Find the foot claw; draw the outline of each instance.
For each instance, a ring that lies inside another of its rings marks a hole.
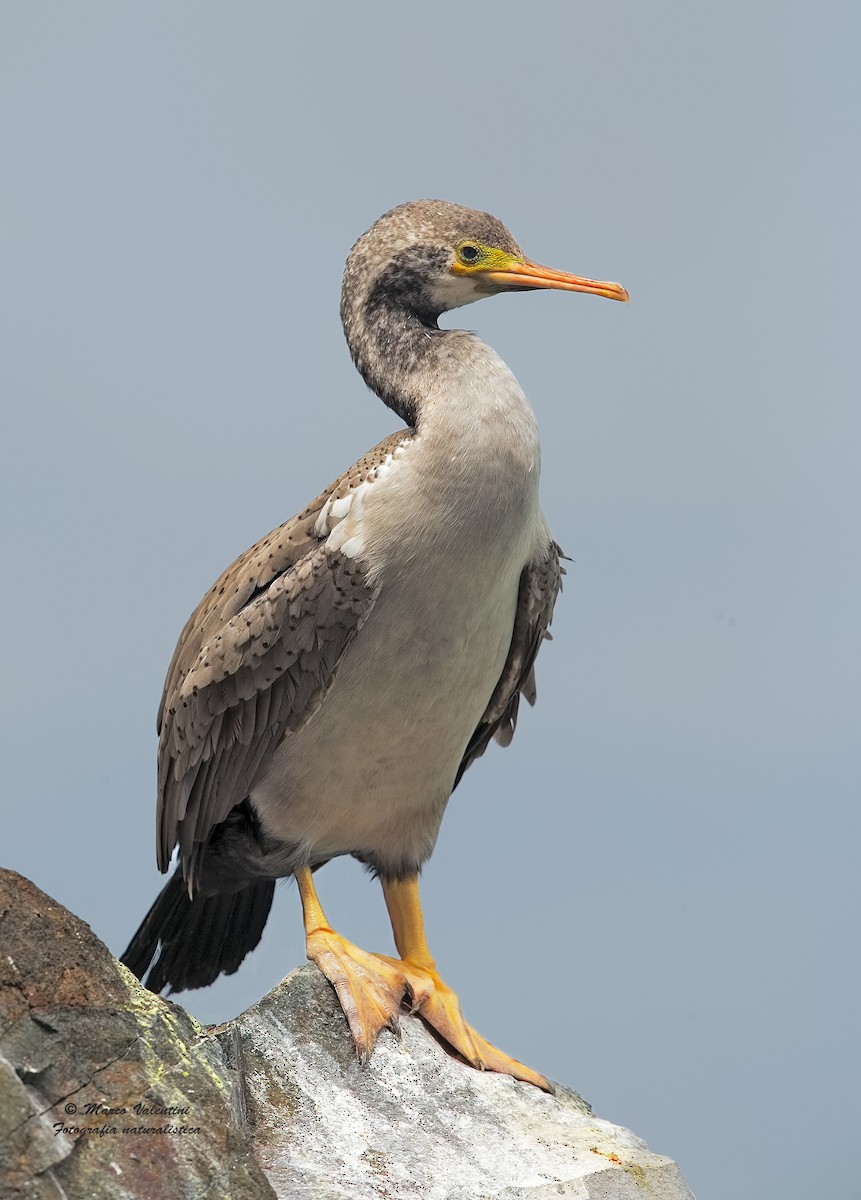
[[[404,961],[401,965],[407,980],[408,988],[415,998],[414,1012],[470,1065],[478,1070],[507,1074],[552,1093],[553,1087],[546,1078],[506,1054],[481,1037],[464,1019],[458,997],[444,982],[436,971]]]

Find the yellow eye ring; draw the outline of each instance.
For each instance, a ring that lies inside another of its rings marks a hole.
[[[470,266],[478,262],[481,257],[481,251],[479,247],[474,244],[468,242],[461,245],[457,248],[457,255],[460,261],[466,265]]]

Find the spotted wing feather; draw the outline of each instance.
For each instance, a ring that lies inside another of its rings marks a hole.
[[[536,699],[534,664],[543,640],[550,637],[548,629],[564,571],[560,564],[561,548],[550,539],[543,554],[528,563],[521,574],[514,626],[508,656],[487,708],[469,742],[455,780],[455,787],[471,763],[483,754],[491,738],[504,746],[510,744],[514,734],[521,694],[532,705]]]
[[[407,430],[384,440],[300,514],[265,537],[233,563],[214,584],[186,624],[169,669],[159,714],[158,861],[164,871],[178,842],[187,878],[194,879],[196,862],[209,834],[247,794],[260,768],[286,731],[300,728],[318,708],[335,675],[340,660],[372,608],[378,590],[369,584],[363,564],[334,550],[318,519],[327,501],[342,498],[371,477],[382,461],[409,435]]]

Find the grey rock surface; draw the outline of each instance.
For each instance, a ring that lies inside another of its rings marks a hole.
[[[384,1031],[369,1065],[357,1063],[332,989],[315,967],[299,968],[235,1022],[229,1037],[238,1038],[257,1157],[279,1198],[397,1200],[503,1200],[575,1197],[579,1200],[618,1200],[649,1197],[653,1200],[693,1200],[675,1162],[655,1154],[631,1132],[595,1117],[579,1095],[559,1086],[555,1097],[506,1076],[477,1072],[449,1056],[418,1019],[403,1016],[400,1040]]]
[[[314,966],[300,968],[242,1016],[215,1029],[202,1028],[182,1007],[151,995],[117,962],[86,925],[14,872],[0,871],[0,1200],[343,1200],[504,1200],[576,1197],[580,1200],[693,1200],[675,1163],[653,1153],[632,1133],[595,1117],[581,1097],[561,1087],[554,1098],[508,1077],[479,1073],[449,1056],[417,1018],[404,1015],[400,1040],[384,1032],[369,1065],[359,1065],[333,990]]]

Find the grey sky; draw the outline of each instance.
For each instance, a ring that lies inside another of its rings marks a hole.
[[[0,292],[4,546],[4,864],[20,870],[85,919],[119,953],[161,885],[154,864],[155,708],[176,635],[203,591],[237,553],[296,510],[398,422],[364,388],[350,365],[337,319],[341,265],[354,238],[393,203],[433,195],[495,212],[537,261],[626,284],[631,306],[557,293],[505,297],[455,313],[507,358],[533,402],[544,435],[543,508],[573,562],[539,671],[539,707],[525,714],[512,748],[490,751],[457,791],[423,882],[429,934],[444,973],[480,1032],[677,1158],[699,1200],[854,1196],[861,969],[857,952],[859,651],[857,298],[859,182],[856,6],[848,4],[487,4],[292,6],[276,3],[32,3],[0,10]],[[232,980],[181,998],[201,1020],[223,1019],[250,1004],[303,958],[298,899],[284,886],[261,947]],[[355,862],[342,862],[321,873],[320,894],[336,927],[368,949],[390,946],[382,898]]]

